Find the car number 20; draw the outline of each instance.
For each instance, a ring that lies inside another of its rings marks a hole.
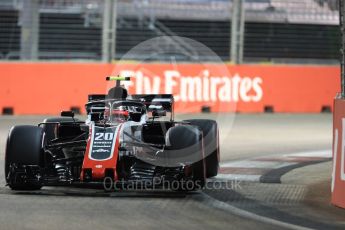
[[[113,140],[114,136],[114,134],[112,133],[95,133],[95,140],[98,141],[106,140],[107,141]]]

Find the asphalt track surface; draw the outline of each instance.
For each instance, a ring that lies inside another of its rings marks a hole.
[[[290,217],[280,210],[266,206],[255,205],[256,201],[248,199],[242,199],[239,194],[233,191],[210,189],[187,194],[160,191],[156,192],[122,192],[108,193],[98,190],[60,187],[54,188],[48,187],[36,192],[13,192],[5,186],[3,165],[6,137],[11,126],[21,124],[36,124],[42,121],[44,117],[27,116],[23,117],[0,117],[0,229],[84,229],[216,229],[278,229],[296,228],[298,224],[314,228],[328,227],[316,222],[309,225],[305,220],[298,220],[291,225],[260,218],[257,214],[265,210],[276,215],[276,220],[287,222],[295,217]],[[236,115],[232,125],[233,115],[225,114],[201,114],[197,115],[179,115],[177,120],[188,119],[193,117],[218,119],[220,127],[221,161],[225,162],[269,155],[281,155],[294,152],[331,149],[332,125],[332,116],[328,114],[309,115],[271,114]],[[247,193],[255,194],[255,190],[267,193],[282,189],[274,186],[264,186],[258,183],[254,184],[242,184]],[[250,212],[241,213],[242,207],[255,207],[252,216]],[[296,192],[298,188],[290,187],[284,191],[292,190]],[[276,197],[277,201],[285,197]]]

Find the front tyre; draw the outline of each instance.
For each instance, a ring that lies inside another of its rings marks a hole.
[[[43,145],[44,133],[42,128],[35,126],[24,125],[26,126],[15,126],[11,128],[8,136],[5,155],[5,178],[8,185],[12,190],[36,190],[41,188],[42,184],[40,178],[40,169],[42,168],[43,156]]]
[[[181,181],[178,191],[192,191],[201,189],[205,186],[206,180],[206,165],[204,153],[203,138],[202,132],[198,128],[190,126],[176,126],[169,129],[166,135],[166,141],[168,148],[168,155],[171,155],[172,158],[184,156],[184,160],[195,162],[191,164],[186,166],[187,172],[184,177]]]
[[[204,140],[204,145],[206,160],[205,158],[206,164],[206,174],[207,178],[213,177],[217,175],[218,173],[220,157],[219,144],[219,131],[217,122],[213,120],[203,119],[193,119],[189,120],[184,120],[194,126],[196,126],[203,132]]]

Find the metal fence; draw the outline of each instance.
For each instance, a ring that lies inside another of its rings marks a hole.
[[[0,0],[0,60],[89,60],[108,61],[122,58],[131,48],[144,41],[159,36],[182,36],[198,41],[210,48],[224,61],[245,62],[338,63],[340,40],[338,29],[339,21],[338,0],[181,0],[45,0]],[[179,39],[172,39],[168,41],[178,50],[185,46]],[[194,61],[184,57],[177,57],[176,61]],[[163,55],[156,58],[162,61],[170,58]],[[211,57],[203,56],[204,61],[214,61]],[[143,57],[131,56],[131,59],[139,59]]]

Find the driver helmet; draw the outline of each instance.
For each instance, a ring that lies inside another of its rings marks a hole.
[[[106,109],[104,113],[105,117],[110,118],[111,116],[113,122],[114,121],[127,121],[129,117],[129,112],[125,107],[121,106],[121,107],[114,109],[111,111],[111,115],[110,113],[110,109],[108,108]]]

